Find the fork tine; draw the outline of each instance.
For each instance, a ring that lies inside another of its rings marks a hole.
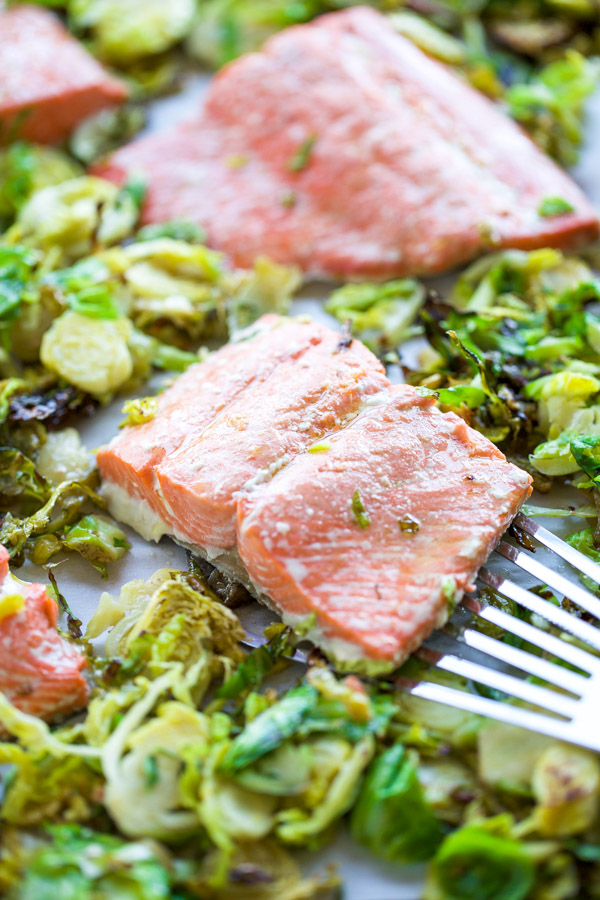
[[[569,663],[584,672],[592,673],[600,670],[600,660],[588,652],[570,643],[503,611],[493,606],[483,605],[476,598],[465,598],[463,604],[467,609],[481,618],[519,637],[556,657]]]
[[[479,574],[479,579],[498,592],[538,615],[598,650],[600,650],[600,630],[561,608],[543,599],[486,568],[481,568]]]
[[[571,723],[510,704],[505,702],[492,700],[481,696],[432,682],[423,681],[416,683],[404,678],[398,678],[395,686],[406,690],[414,696],[444,704],[480,715],[485,716],[568,742],[573,742],[574,738]],[[597,741],[591,730],[577,734],[577,742],[582,746],[597,750]]]
[[[600,585],[600,565],[555,535],[547,529],[524,515],[519,513],[514,522],[519,528],[534,537],[540,542],[574,567]]]
[[[498,690],[539,707],[569,718],[573,717],[576,711],[577,701],[549,689],[502,672],[459,657],[452,653],[443,654],[425,647],[417,651],[417,655],[425,661],[445,670],[491,688]]]
[[[566,690],[581,698],[590,679],[572,672],[559,665],[493,638],[469,628],[463,632],[461,639],[467,646],[482,652],[505,664],[515,667],[527,674],[535,676]]]
[[[565,596],[600,620],[600,600],[583,588],[575,584],[560,574],[553,571],[533,558],[527,553],[503,541],[496,546],[495,551],[550,587]]]

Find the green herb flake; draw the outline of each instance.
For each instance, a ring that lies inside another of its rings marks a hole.
[[[351,509],[355,519],[360,528],[364,530],[371,525],[371,520],[365,507],[358,488],[354,492],[351,503]]]
[[[308,448],[308,452],[313,454],[325,452],[331,449],[331,443],[327,441],[323,441],[318,443],[314,444]]]
[[[308,165],[311,159],[312,152],[317,140],[316,134],[311,134],[302,142],[290,160],[287,167],[289,172],[296,173],[303,171]]]
[[[545,197],[538,208],[538,216],[546,218],[552,218],[568,214],[575,211],[573,206],[563,198],[557,196],[555,197]]]
[[[420,529],[420,522],[415,518],[409,514],[406,514],[398,519],[398,524],[402,533],[412,535],[417,533]]]
[[[294,207],[297,201],[297,195],[292,191],[286,191],[282,196],[280,201],[282,206],[285,208],[290,209]]]
[[[228,168],[233,169],[237,169],[245,167],[248,164],[249,160],[248,156],[244,154],[229,154],[225,159],[225,163]]]
[[[146,423],[154,417],[158,408],[158,400],[154,397],[147,397],[145,398],[139,398],[128,401],[122,406],[122,412],[126,415],[126,419],[121,423],[119,427],[134,426]]]
[[[456,580],[451,576],[445,576],[442,580],[441,589],[442,595],[445,601],[449,615],[453,614],[457,601]]]

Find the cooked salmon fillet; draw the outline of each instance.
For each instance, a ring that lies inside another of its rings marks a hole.
[[[267,316],[241,344],[227,346],[184,374],[159,399],[159,409],[153,421],[126,429],[97,455],[104,488],[112,513],[150,539],[169,534],[236,576],[291,623],[315,614],[314,641],[353,668],[396,666],[447,613],[449,607],[467,589],[482,561],[530,492],[530,477],[507,461],[497,448],[455,415],[440,413],[431,398],[424,398],[411,386],[392,388],[376,358],[358,341],[340,341],[340,335],[318,324]]]
[[[57,633],[57,604],[48,595],[43,585],[27,583],[14,578],[8,570],[9,553],[0,544],[0,691],[17,707],[23,711],[49,720],[85,706],[88,696],[88,686],[81,672],[86,666],[85,658]]]
[[[315,323],[265,315],[244,340],[224,346],[206,361],[192,367],[158,398],[159,409],[152,421],[127,429],[97,454],[98,467],[105,482],[125,486],[129,497],[146,502],[160,521],[146,517],[147,537],[156,537],[166,531],[201,547],[229,549],[235,545],[235,493],[253,478],[263,479],[323,434],[336,427],[343,418],[356,414],[367,397],[384,389],[388,383],[382,366],[373,354],[357,341],[348,350],[339,350],[340,335]],[[119,518],[127,518],[127,510],[120,508]]]
[[[126,99],[127,91],[124,84],[109,75],[97,61],[67,31],[53,14],[36,6],[21,4],[3,10],[0,4],[0,142],[19,137],[43,143],[56,143],[67,137],[79,122],[106,107],[117,104]]]
[[[396,32],[384,16],[368,8],[354,7],[284,31],[268,41],[261,52],[250,54],[227,66],[211,83],[202,114],[170,131],[145,137],[117,151],[97,172],[119,182],[135,171],[147,174],[149,188],[144,215],[146,223],[186,217],[202,224],[212,245],[226,252],[234,263],[247,267],[262,253],[280,262],[297,264],[309,275],[350,278],[390,278],[407,274],[427,275],[447,270],[494,248],[569,247],[598,236],[598,219],[594,209],[570,177],[545,156],[500,108]],[[571,213],[547,219],[539,215],[540,204],[547,197],[561,197],[574,208]]]
[[[330,449],[317,455],[303,454],[267,485],[238,499],[238,550],[252,582],[292,624],[315,614],[315,640],[350,665],[366,660],[388,668],[396,667],[436,627],[444,621],[531,490],[529,475],[508,462],[497,448],[453,413],[441,414],[431,398],[421,397],[414,388],[405,385],[392,388],[387,399],[367,411],[330,439]]]

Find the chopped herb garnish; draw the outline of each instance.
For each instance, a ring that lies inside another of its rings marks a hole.
[[[296,205],[297,198],[296,194],[292,191],[287,191],[282,195],[281,200],[281,205],[286,208],[292,208]]]
[[[451,576],[445,576],[442,580],[441,591],[442,589],[442,595],[445,600],[449,616],[453,613],[456,606],[457,599],[456,588],[456,580]]]
[[[371,520],[361,498],[358,488],[357,488],[354,493],[352,498],[351,507],[353,515],[361,529],[366,529],[371,524]]]
[[[328,451],[331,447],[331,443],[325,441],[314,444],[308,448],[308,453],[319,453]]]
[[[310,161],[311,155],[317,139],[317,135],[313,134],[307,137],[298,148],[288,163],[288,171],[296,173],[301,171],[306,168]]]
[[[230,154],[225,160],[227,166],[232,169],[236,169],[245,167],[249,163],[249,158],[244,154]]]
[[[411,534],[416,534],[420,529],[420,522],[409,514],[406,514],[397,520],[402,533]]]
[[[560,216],[574,212],[574,207],[567,201],[563,198],[559,197],[545,197],[542,201],[538,209],[538,213],[540,217],[549,218]]]

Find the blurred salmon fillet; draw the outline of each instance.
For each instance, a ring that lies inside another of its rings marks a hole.
[[[50,144],[60,142],[84,119],[106,107],[124,102],[128,94],[124,84],[109,75],[97,61],[67,31],[53,14],[37,6],[20,4],[0,11],[0,142],[17,137]]]
[[[57,604],[48,595],[44,586],[20,581],[10,574],[8,564],[9,554],[0,544],[0,691],[20,710],[49,720],[85,706],[88,698],[88,687],[82,673],[87,661],[57,633]]]
[[[242,344],[227,346],[190,370],[159,398],[159,410],[151,423],[126,429],[98,454],[98,464],[113,514],[150,538],[169,534],[243,581],[257,597],[277,609],[290,624],[314,614],[313,640],[350,668],[394,668],[446,615],[472,581],[480,565],[530,492],[531,477],[509,463],[494,445],[452,414],[440,414],[431,398],[422,398],[413,387],[391,387],[375,357],[359,341],[341,342],[339,335],[317,324],[267,317]],[[221,383],[228,361],[243,368]]]
[[[368,660],[395,668],[436,627],[444,622],[530,491],[531,477],[507,461],[500,450],[454,414],[441,414],[432,398],[421,397],[414,388],[404,385],[392,388],[382,404],[367,410],[329,440],[329,449],[317,455],[304,454],[261,490],[240,496],[238,503],[238,550],[250,578],[290,624],[315,615],[314,639],[344,661]]]
[[[284,31],[268,41],[261,52],[249,54],[225,68],[211,83],[202,114],[174,129],[140,139],[117,151],[97,173],[120,182],[133,172],[146,174],[150,186],[144,216],[147,223],[188,217],[205,227],[210,244],[226,252],[235,264],[248,267],[262,253],[282,263],[296,263],[309,275],[350,278],[390,278],[407,274],[425,275],[443,272],[494,248],[570,247],[598,236],[598,219],[595,210],[569,176],[544,155],[503,110],[397,33],[383,15],[364,7],[354,7]],[[547,219],[539,215],[540,204],[547,197],[561,197],[574,208],[571,213]]]

